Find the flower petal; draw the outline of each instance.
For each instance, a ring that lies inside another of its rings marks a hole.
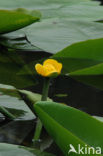
[[[45,72],[46,73],[44,68],[43,65],[39,64],[37,64],[36,63],[35,68],[38,74],[43,75],[41,76],[45,76]]]
[[[62,64],[61,63],[57,63],[59,62],[53,59],[46,59],[48,60],[44,61],[43,65],[45,65],[50,64],[54,66],[58,74],[59,73],[60,74],[62,68]]]
[[[50,64],[46,64],[45,66],[43,63],[43,67],[45,70],[45,75],[46,77],[52,75],[53,73],[57,73],[57,72],[54,66]]]

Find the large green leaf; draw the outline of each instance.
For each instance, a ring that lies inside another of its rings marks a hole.
[[[41,23],[37,23],[34,25],[32,25],[25,29],[28,40],[35,45],[40,48],[48,52],[55,53],[74,43],[87,40],[90,39],[102,38],[103,36],[103,24],[92,22],[85,20],[79,21],[75,19],[71,20],[68,18],[69,19],[64,19],[61,17],[60,19],[56,18],[45,19],[40,22]],[[35,30],[37,31],[32,31]]]
[[[26,26],[39,20],[40,19],[40,15],[39,11],[37,15],[37,11],[29,12],[28,10],[22,9],[18,9],[16,10],[0,10],[0,34],[2,34],[17,30],[18,29],[22,28]]]
[[[67,156],[68,155],[69,147],[70,149],[69,145],[72,144],[75,148],[77,151],[78,144],[79,144],[84,147],[85,147],[85,145],[91,146],[96,148],[97,147],[101,147],[102,149],[103,143],[103,123],[94,118],[87,114],[71,107],[57,103],[52,102],[48,102],[44,101],[46,102],[39,102],[34,105],[34,108],[37,114],[41,120],[43,122],[44,126],[48,132],[53,138],[64,153],[65,156]],[[76,154],[74,152],[73,156]]]
[[[54,156],[54,155],[49,153],[43,152],[40,151],[40,150],[32,148],[30,148],[22,146],[15,145],[3,143],[0,143],[0,156],[15,156],[13,155],[18,156],[22,156],[20,155],[25,156]]]
[[[102,89],[103,89],[103,85],[102,81],[103,75],[103,48],[102,43],[103,45],[103,39],[97,39],[93,40],[90,40],[74,44],[70,46],[69,46],[63,50],[54,55],[53,58],[57,59],[58,60],[63,63],[64,71],[64,73],[68,74],[70,76],[88,84],[93,85]]]
[[[102,122],[103,122],[103,117],[97,116],[93,116],[93,117]]]
[[[49,52],[54,53],[73,43],[93,38],[98,38],[103,37],[103,24],[94,22],[92,21],[95,21],[103,19],[103,7],[99,6],[99,2],[94,2],[90,0],[62,0],[63,1],[55,0],[51,0],[53,1],[47,0],[31,0],[30,2],[27,0],[17,0],[19,1],[9,0],[8,2],[5,0],[1,0],[0,3],[0,8],[5,9],[12,9],[22,7],[28,9],[39,9],[43,16],[41,21],[23,29],[21,32],[17,31],[16,35],[22,34],[26,34],[27,37],[30,42],[34,45],[40,48]],[[12,35],[16,33],[11,34]]]

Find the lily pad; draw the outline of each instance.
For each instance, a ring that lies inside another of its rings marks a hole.
[[[103,7],[99,6],[99,2],[89,0],[83,1],[85,0],[65,0],[61,1],[57,0],[49,1],[51,0],[31,0],[31,3],[27,0],[21,0],[15,1],[11,0],[7,3],[6,0],[1,0],[0,3],[0,8],[5,9],[3,8],[10,9],[18,8],[22,7],[28,9],[35,9],[40,11],[42,15],[42,20],[38,23],[32,24],[32,25],[27,27],[27,28],[22,29],[22,31],[17,31],[15,36],[15,32],[11,34],[12,37],[12,35],[17,37],[17,34],[20,35],[21,33],[26,35],[31,44],[36,46],[46,51],[53,53],[55,53],[67,46],[72,44],[73,43],[93,38],[98,38],[103,37],[103,24],[95,22],[103,19]]]
[[[40,19],[40,12],[37,13],[37,11],[31,11],[31,12],[25,9],[19,9],[15,10],[0,10],[0,34],[2,34],[17,30],[24,27],[37,21]]]
[[[17,156],[21,156],[19,155],[26,156],[55,156],[53,154],[45,153],[47,152],[42,152],[37,149],[25,147],[16,145],[8,144],[4,143],[0,143],[0,155],[3,156],[15,156],[13,155]]]

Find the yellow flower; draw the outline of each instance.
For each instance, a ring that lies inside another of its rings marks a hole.
[[[44,61],[43,65],[39,64],[37,64],[36,63],[35,68],[38,74],[44,77],[50,77],[54,76],[54,77],[60,74],[62,69],[62,64],[53,59],[46,59],[48,60]]]

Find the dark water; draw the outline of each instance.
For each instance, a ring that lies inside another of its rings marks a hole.
[[[84,84],[73,79],[69,77],[65,76],[61,76],[56,79],[52,81],[50,88],[49,97],[51,97],[54,101],[59,102],[65,103],[66,104],[84,111],[92,115],[103,116],[103,91],[91,86]],[[37,78],[39,79],[39,84],[31,89],[35,92],[41,93],[42,92],[41,88],[42,84],[43,83],[41,79]]]

